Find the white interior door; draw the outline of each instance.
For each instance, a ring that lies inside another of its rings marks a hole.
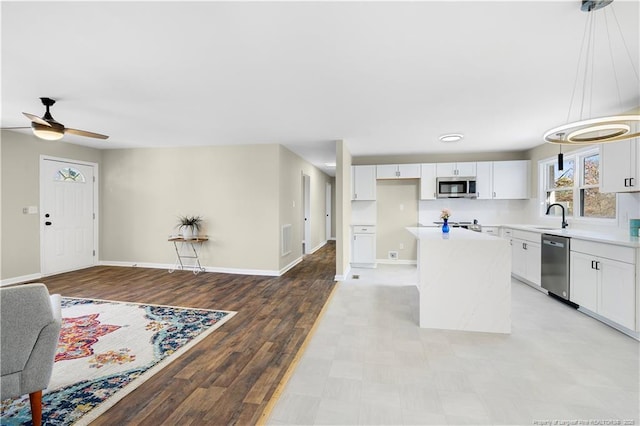
[[[310,184],[310,176],[306,175],[303,175],[303,195],[304,213],[303,236],[303,254],[309,253],[311,249],[310,245],[311,241],[311,220],[310,191],[311,191]]]
[[[41,193],[41,208],[40,212],[41,226],[41,266],[43,274],[50,274],[84,268],[95,264],[94,205],[94,166],[42,158],[40,167]]]
[[[332,187],[330,183],[327,183],[326,187],[325,202],[325,211],[326,211],[325,215],[326,219],[325,232],[325,239],[330,240],[332,236],[331,233],[331,228],[332,218],[331,214],[332,206]]]

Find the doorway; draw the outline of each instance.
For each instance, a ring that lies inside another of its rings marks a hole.
[[[326,183],[325,196],[325,240],[328,241],[332,238],[332,217],[331,213],[332,209],[332,187],[331,183]]]
[[[45,157],[40,158],[40,202],[41,274],[47,275],[94,266],[96,262],[97,221],[96,217],[97,195],[96,184],[97,164]]]

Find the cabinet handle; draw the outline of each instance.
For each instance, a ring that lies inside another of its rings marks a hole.
[[[353,238],[354,240],[355,241],[357,237],[355,234]]]
[[[595,268],[596,270],[600,270],[599,264],[601,263],[599,261],[595,261]]]
[[[591,263],[591,269],[595,269],[595,261],[592,260]]]
[[[494,191],[493,193],[493,198],[497,197],[496,196],[496,194]]]
[[[357,199],[357,193],[354,193],[354,199]]]
[[[625,178],[624,181],[624,186],[625,188],[628,187],[628,178]]]
[[[633,187],[634,186],[633,181],[634,178],[629,178],[629,187]]]
[[[527,250],[527,244],[526,243],[522,243],[522,246],[524,250]]]

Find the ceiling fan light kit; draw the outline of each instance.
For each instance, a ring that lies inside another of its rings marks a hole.
[[[60,129],[50,126],[46,126],[32,121],[32,128],[33,134],[39,138],[52,141],[56,140],[60,140],[64,135],[64,131]]]
[[[585,105],[587,82],[593,87],[593,69],[595,37],[595,22],[592,14],[586,22],[584,38],[589,33],[586,49],[586,58],[584,62],[582,99],[580,113],[581,119],[576,121],[552,128],[543,135],[543,139],[549,143],[575,145],[584,145],[616,142],[634,138],[640,136],[640,114],[632,114],[608,116],[586,119],[582,119],[582,113]],[[614,0],[582,0],[581,10],[590,14],[611,4]],[[611,59],[614,78],[618,95],[618,103],[622,105],[620,97],[621,92],[618,81],[612,54]],[[627,52],[634,73],[639,83],[638,73],[633,63],[620,29],[618,25],[622,42]],[[576,78],[567,118],[567,122],[571,113],[575,92],[578,85],[579,72],[576,73]],[[581,49],[578,64],[578,71],[580,66],[583,50]],[[605,25],[608,38],[609,32],[605,15]],[[609,50],[611,50],[611,40],[609,40]],[[614,11],[613,15],[617,23]]]

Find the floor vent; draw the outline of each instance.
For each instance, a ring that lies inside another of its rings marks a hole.
[[[359,279],[360,277],[359,275],[355,274],[352,276],[352,279]]]
[[[281,231],[281,256],[285,256],[291,253],[292,241],[292,224],[287,224],[282,226]]]

